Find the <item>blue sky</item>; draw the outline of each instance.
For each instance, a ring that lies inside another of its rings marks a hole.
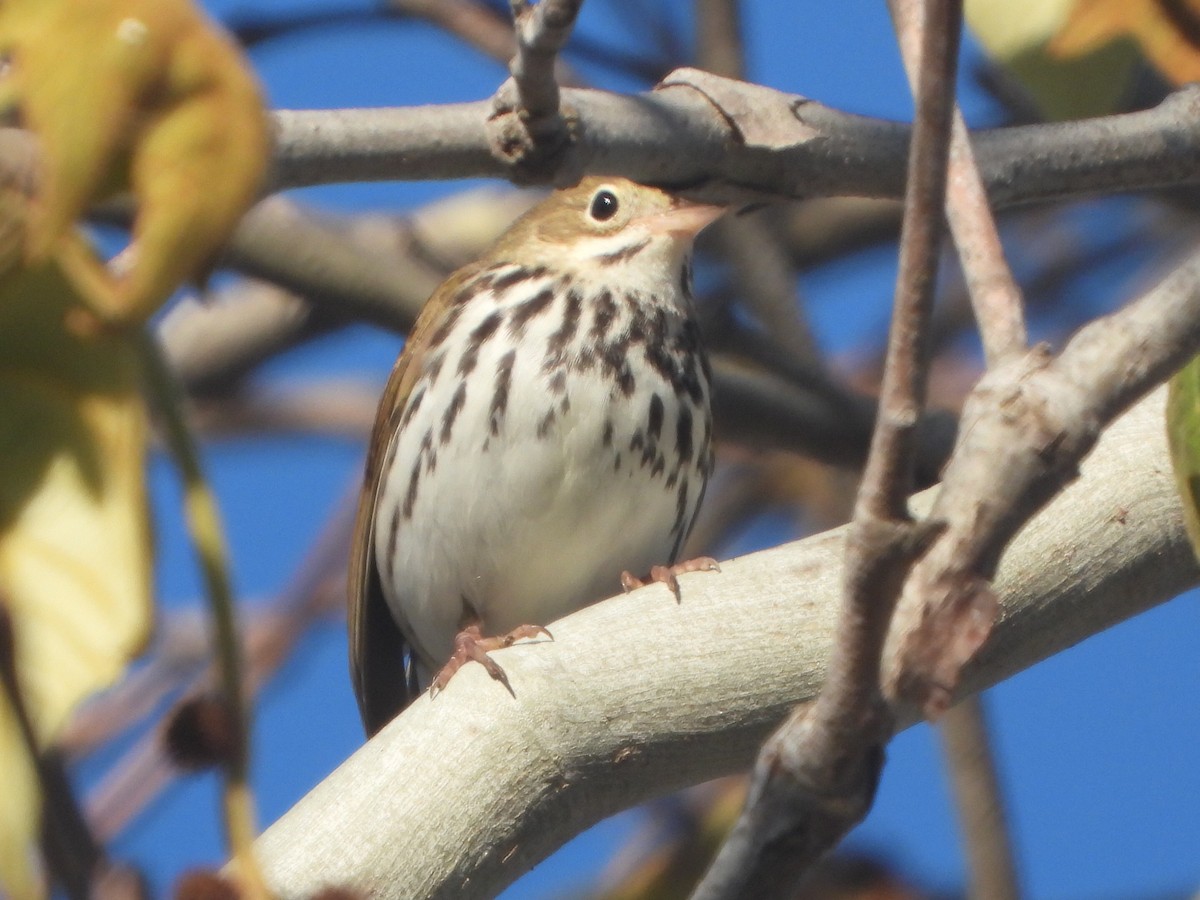
[[[1200,885],[1200,819],[1194,811],[1200,780],[1194,749],[1200,737],[1200,706],[1192,700],[1200,671],[1193,645],[1200,625],[1196,598],[1188,595],[1084,643],[1001,685],[989,695],[1003,779],[1009,791],[1022,874],[1031,896],[1055,898],[1182,895]],[[362,21],[299,31],[256,47],[252,57],[274,106],[292,108],[421,104],[481,99],[491,94],[504,71],[425,24]],[[236,585],[244,598],[266,598],[283,587],[338,498],[357,479],[363,447],[346,439],[283,437],[218,441],[207,448],[206,462],[221,499],[233,549]],[[847,0],[841,4],[747,0],[745,7],[749,77],[862,114],[907,120],[912,109],[882,0]],[[333,620],[311,632],[262,696],[255,725],[255,780],[264,822],[275,819],[362,742],[347,675],[344,626]],[[952,891],[963,884],[963,865],[933,733],[923,725],[902,735],[892,745],[876,807],[849,843],[882,854],[923,887]],[[161,893],[184,866],[216,863],[222,858],[214,779],[198,776],[174,788],[121,837],[113,851],[143,867]],[[885,326],[895,251],[873,250],[804,276],[799,283],[824,346],[837,353],[875,342]],[[280,385],[337,374],[383,382],[400,340],[365,328],[354,328],[268,365],[258,378]],[[509,890],[511,898],[547,898],[588,883],[640,817],[636,812],[599,826]],[[171,469],[159,459],[151,470],[160,540],[159,591],[166,609],[195,602],[199,583],[179,526],[178,492]],[[297,192],[298,199],[330,209],[404,211],[463,185],[397,183],[325,187]],[[646,28],[612,12],[617,2],[585,3],[579,32],[633,51],[647,52]],[[344,0],[213,0],[207,5],[219,17],[369,7]],[[689,3],[624,5],[677,28],[688,46]],[[961,99],[969,121],[986,124],[996,110],[966,78]],[[1121,228],[1118,204],[1094,208],[1088,228],[1099,241]],[[637,89],[637,83],[573,59],[586,78],[617,89]],[[1110,261],[1103,281],[1128,283],[1136,257]],[[1085,286],[1063,292],[1062,305],[1106,303]],[[755,532],[769,544],[790,537],[778,523]],[[83,780],[93,780],[110,753],[83,765]],[[1054,333],[1054,316],[1040,326]]]

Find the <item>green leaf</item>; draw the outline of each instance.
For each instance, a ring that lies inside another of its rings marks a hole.
[[[1167,408],[1167,426],[1169,446],[1176,480],[1184,506],[1187,529],[1194,548],[1200,558],[1200,357],[1196,357],[1170,380]]]

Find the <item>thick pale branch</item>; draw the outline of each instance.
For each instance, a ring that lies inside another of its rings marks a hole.
[[[485,897],[493,894],[573,835],[607,815],[664,793],[748,766],[764,737],[796,703],[812,700],[823,679],[840,589],[843,530],[728,562],[722,574],[685,575],[680,605],[664,589],[651,587],[598,604],[553,625],[556,640],[499,651],[517,695],[514,700],[476,666],[467,666],[436,701],[421,699],[272,827],[258,844],[271,885],[283,896],[309,896],[322,886],[341,884],[378,897]],[[1040,513],[1009,548],[995,583],[1004,614],[987,647],[967,672],[966,690],[978,690],[1178,593],[1200,578],[1187,538],[1166,452],[1160,393],[1115,424],[1083,467],[1083,476]]]
[[[563,91],[563,105],[577,122],[569,148],[539,175],[546,181],[570,181],[581,172],[618,172],[649,183],[714,186],[734,199],[844,195],[897,198],[902,195],[908,138],[906,125],[843,113],[803,97],[683,68],[671,74],[655,92],[621,95],[580,89]],[[996,207],[1098,193],[1200,183],[1200,86],[1183,87],[1154,109],[1094,120],[999,129],[974,133],[971,142],[992,204]],[[275,187],[350,181],[514,176],[513,166],[491,152],[485,122],[493,109],[490,100],[471,103],[407,108],[276,112]]]

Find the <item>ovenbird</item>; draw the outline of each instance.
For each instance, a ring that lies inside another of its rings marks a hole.
[[[351,557],[349,589],[352,680],[367,731],[373,734],[404,707],[440,665],[431,687],[440,688],[464,661],[475,659],[508,684],[486,651],[538,633],[550,621],[613,593],[619,572],[626,587],[642,583],[627,572],[646,572],[676,589],[675,573],[717,566],[708,558],[673,566],[693,523],[712,465],[709,373],[692,307],[689,260],[694,235],[721,213],[720,207],[700,205],[622,178],[592,178],[552,195],[524,215],[477,261],[453,273],[428,300],[386,385],[370,444]]]

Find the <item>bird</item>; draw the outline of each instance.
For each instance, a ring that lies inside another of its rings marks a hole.
[[[350,557],[348,615],[352,683],[367,736],[377,732],[425,689],[438,693],[462,665],[474,659],[513,691],[490,651],[525,638],[550,637],[545,624],[596,601],[650,581],[665,582],[678,595],[677,574],[720,568],[708,557],[678,562],[713,468],[710,372],[693,306],[691,256],[695,235],[724,211],[623,177],[588,176],[571,188],[553,192],[518,219],[479,259],[454,272],[433,292],[417,319],[383,391],[368,449]]]

